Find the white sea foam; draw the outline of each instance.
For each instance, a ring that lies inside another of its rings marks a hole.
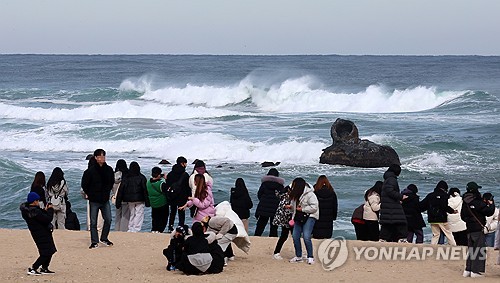
[[[3,103],[0,103],[0,118],[22,119],[33,120],[63,121],[99,120],[125,118],[132,119],[137,118],[175,120],[179,119],[208,118],[220,117],[244,114],[239,112],[223,109],[209,108],[201,106],[175,105],[177,106],[160,105],[153,103],[146,103],[142,101],[123,101],[104,104],[95,104],[91,106],[84,106],[71,109],[55,108],[27,107],[16,106]]]
[[[266,86],[255,86],[250,76],[235,85],[223,86],[202,85],[198,86],[189,84],[183,87],[168,87],[157,89],[152,89],[152,84],[149,77],[125,80],[120,87],[121,91],[132,90],[143,93],[142,99],[156,101],[169,104],[182,105],[198,104],[210,107],[222,107],[240,103],[248,99],[261,111],[270,112],[292,113],[299,112],[344,112],[367,113],[383,113],[416,112],[431,109],[463,95],[467,91],[448,91],[438,92],[435,87],[418,86],[413,88],[391,90],[379,85],[370,85],[364,91],[356,93],[333,92],[323,86],[312,76],[304,76],[296,78],[291,78]]]
[[[9,133],[3,134],[4,138],[0,143],[0,150],[15,151],[46,152],[91,152],[96,148],[112,148],[114,154],[127,153],[133,153],[137,155],[155,156],[174,160],[180,152],[189,159],[199,158],[209,160],[244,163],[261,162],[265,160],[271,160],[304,164],[317,164],[322,150],[328,145],[318,142],[301,142],[293,140],[287,140],[275,143],[261,142],[252,142],[238,139],[233,136],[216,133],[189,134],[160,138],[150,138],[102,140],[85,139],[54,134],[55,130],[42,130],[33,132]],[[44,141],[34,143],[31,140]]]

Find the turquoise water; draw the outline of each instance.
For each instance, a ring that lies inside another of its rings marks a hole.
[[[362,200],[363,192],[382,177],[385,168],[370,169],[318,164],[322,150],[331,144],[330,127],[337,118],[349,119],[357,125],[361,138],[392,146],[399,154],[403,169],[400,179],[401,188],[413,182],[419,187],[421,198],[431,191],[439,180],[444,179],[453,187],[464,189],[467,182],[475,181],[494,194],[500,194],[499,182],[500,154],[499,139],[500,57],[456,56],[179,56],[144,55],[131,56],[0,55],[0,178],[3,188],[0,192],[0,228],[26,228],[18,209],[18,204],[24,200],[36,171],[44,171],[48,178],[53,168],[59,166],[64,170],[70,189],[70,198],[80,219],[84,224],[85,202],[78,194],[82,173],[86,166],[85,156],[97,148],[105,148],[111,167],[120,158],[139,162],[145,175],[163,158],[173,162],[180,154],[192,161],[197,158],[205,160],[214,180],[214,193],[217,202],[228,200],[230,188],[238,177],[244,177],[256,205],[256,194],[261,178],[268,170],[259,165],[264,161],[281,161],[277,169],[287,182],[300,175],[312,184],[320,174],[328,175],[339,196],[339,215],[334,234],[352,238],[354,233],[349,221],[352,211]],[[143,229],[150,230],[150,219],[148,210]],[[256,220],[252,218],[250,224],[252,230]]]

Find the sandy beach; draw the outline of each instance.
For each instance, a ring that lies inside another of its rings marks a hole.
[[[28,230],[0,229],[1,240],[0,247],[2,262],[0,266],[0,281],[5,282],[42,281],[65,282],[91,282],[97,280],[117,282],[129,281],[156,282],[174,281],[179,282],[189,280],[195,282],[277,282],[451,282],[465,282],[475,280],[486,282],[500,282],[500,265],[494,265],[498,252],[489,247],[485,278],[475,279],[461,277],[465,260],[436,260],[436,256],[430,256],[425,260],[384,260],[367,260],[363,255],[357,261],[354,249],[359,250],[364,247],[375,249],[386,248],[412,248],[413,244],[402,244],[347,241],[349,255],[345,264],[331,271],[326,271],[318,259],[314,265],[303,263],[290,264],[287,259],[295,256],[291,236],[282,249],[283,261],[274,260],[271,256],[277,238],[259,237],[251,237],[252,247],[248,255],[235,248],[236,259],[230,263],[221,274],[188,277],[179,271],[169,272],[165,270],[166,260],[161,251],[168,245],[170,235],[164,234],[112,232],[109,238],[116,244],[112,247],[100,247],[94,250],[89,250],[89,231],[55,231],[54,236],[58,252],[54,255],[50,268],[55,271],[56,275],[26,276],[26,270],[38,256],[37,250]],[[420,249],[425,248],[435,251],[436,247],[429,245],[419,245]],[[314,241],[315,254],[322,241]],[[370,258],[374,253],[366,253]]]

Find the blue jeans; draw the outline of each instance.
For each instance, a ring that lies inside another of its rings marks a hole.
[[[301,235],[303,235],[305,247],[306,247],[307,255],[308,258],[314,258],[313,252],[313,248],[311,239],[312,233],[316,219],[309,217],[303,225],[295,223],[292,234],[296,257],[302,257],[302,249],[300,241]]]
[[[494,247],[495,241],[495,233],[497,232],[495,232],[491,233],[485,234],[485,241],[486,247]]]
[[[90,222],[91,244],[95,244],[99,242],[97,227],[97,221],[99,210],[100,210],[104,221],[101,235],[100,240],[103,241],[107,241],[110,229],[111,223],[111,209],[109,201],[104,202],[106,203],[89,202],[90,208]]]

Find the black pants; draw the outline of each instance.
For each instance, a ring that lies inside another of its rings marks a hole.
[[[486,256],[487,250],[486,251],[485,237],[483,231],[479,231],[477,232],[472,232],[468,233],[468,250],[466,262],[466,266],[465,270],[470,271],[476,273],[485,273]]]
[[[169,208],[167,204],[163,206],[158,208],[152,208],[151,212],[152,218],[152,226],[151,231],[157,231],[161,233],[163,233],[166,227],[167,223]]]
[[[37,260],[36,260],[32,266],[33,269],[37,270],[40,266],[45,269],[48,269],[49,266],[51,261],[52,255],[40,255]]]
[[[380,231],[379,224],[377,220],[365,220],[366,234],[365,240],[370,241],[379,241],[380,237]]]
[[[401,239],[405,239],[406,241],[407,235],[407,225],[402,223],[403,224],[382,224],[381,226],[380,235],[380,239],[384,240],[388,242],[396,242]]]
[[[276,245],[275,249],[273,253],[276,254],[281,252],[282,247],[286,241],[288,237],[288,236],[292,230],[291,228],[287,228],[282,226],[281,234]]]
[[[175,228],[174,225],[176,215],[177,211],[179,214],[179,220],[178,225],[181,226],[185,224],[185,211],[183,210],[178,211],[178,206],[177,204],[171,204],[169,205],[170,209],[170,212],[169,227],[171,227]]]
[[[270,231],[269,236],[272,237],[277,237],[278,235],[278,226],[272,224],[274,217],[273,215],[272,217],[266,216],[259,216],[256,225],[256,229],[254,235],[255,236],[261,236],[263,233],[268,221],[270,221]]]
[[[453,235],[456,243],[459,246],[467,246],[468,244],[467,234],[467,230],[463,230],[465,231],[456,232],[452,232]]]

